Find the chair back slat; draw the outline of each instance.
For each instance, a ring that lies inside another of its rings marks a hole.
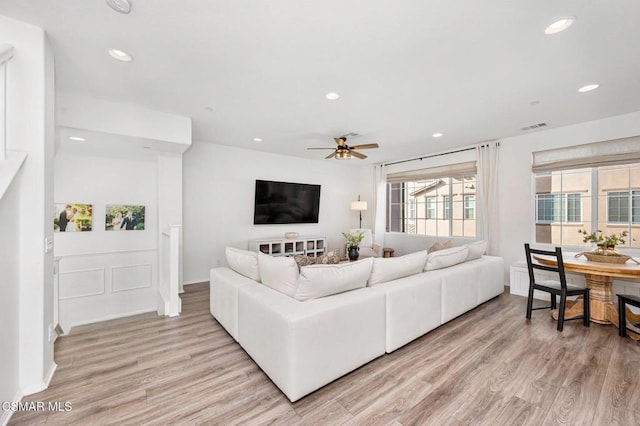
[[[535,269],[558,273],[558,280],[563,290],[566,290],[567,286],[561,247],[557,247],[552,251],[531,248],[527,242],[525,245],[525,250],[530,282],[530,286],[536,283],[534,272]],[[555,258],[557,266],[544,265],[539,263],[534,263],[532,256],[534,254],[542,255]]]

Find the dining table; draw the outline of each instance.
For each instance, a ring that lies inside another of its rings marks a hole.
[[[633,259],[629,259],[626,263],[618,264],[592,261],[588,260],[579,253],[565,252],[563,256],[564,271],[584,274],[587,288],[589,288],[590,306],[590,321],[599,324],[609,324],[619,327],[617,303],[613,303],[613,280],[617,278],[640,280],[640,264],[636,263]],[[584,300],[580,297],[572,303],[568,301],[565,313],[565,319],[575,318],[583,315]],[[640,315],[635,314],[627,306],[626,311],[627,321],[631,327],[629,335],[636,340],[640,340],[640,334],[633,331],[638,330],[636,324],[640,323]],[[539,255],[535,255],[534,259],[544,265],[557,267],[556,258]],[[557,320],[558,310],[552,310],[552,316]]]

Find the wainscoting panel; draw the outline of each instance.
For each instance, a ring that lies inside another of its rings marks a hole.
[[[142,264],[138,265],[118,266],[112,267],[112,293],[150,287],[152,286],[152,264]]]
[[[95,269],[75,270],[67,271],[60,273],[59,290],[59,300],[64,300],[76,298],[100,295],[105,294],[105,268],[93,268]]]
[[[94,252],[83,254],[78,253],[60,257],[59,269],[60,273],[59,322],[66,334],[75,326],[128,316],[146,312],[157,312],[158,302],[158,251],[153,249],[107,252]]]

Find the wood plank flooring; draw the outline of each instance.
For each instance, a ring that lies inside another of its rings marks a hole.
[[[242,349],[210,315],[208,283],[187,286],[183,299],[183,314],[176,319],[147,314],[75,328],[69,336],[59,338],[55,346],[55,359],[59,366],[49,389],[24,399],[28,401],[70,401],[73,408],[70,412],[16,412],[9,424],[116,424],[120,425],[167,424],[233,424],[402,425],[506,425],[527,424],[640,425],[640,343],[618,337],[615,328],[596,324],[587,329],[578,321],[567,322],[563,333],[558,333],[548,311],[535,311],[531,323],[525,320],[526,299],[505,293],[400,349],[373,361],[295,403],[290,403]]]

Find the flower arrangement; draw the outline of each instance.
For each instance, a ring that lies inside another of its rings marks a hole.
[[[346,239],[347,243],[347,247],[358,247],[359,245],[362,241],[364,237],[364,232],[361,231],[354,234],[350,234],[343,232],[342,233],[343,237]]]
[[[611,249],[615,248],[616,245],[625,244],[626,242],[625,238],[628,236],[628,231],[624,231],[619,234],[603,235],[603,232],[601,230],[597,230],[594,232],[589,233],[584,229],[577,231],[584,236],[583,242],[589,242],[597,244],[599,248],[607,249],[605,248]]]

